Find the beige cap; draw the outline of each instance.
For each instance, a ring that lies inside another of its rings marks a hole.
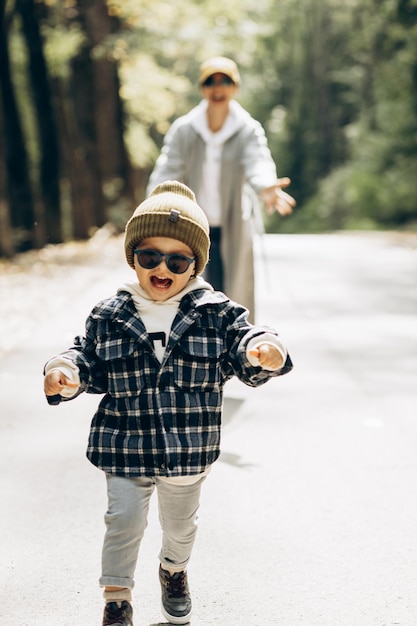
[[[234,61],[225,57],[214,57],[202,63],[200,70],[199,84],[201,85],[212,75],[216,73],[222,73],[229,77],[236,85],[240,85],[240,76],[238,68]]]

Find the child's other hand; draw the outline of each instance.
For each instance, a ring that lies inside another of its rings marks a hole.
[[[264,343],[259,345],[256,349],[249,350],[250,355],[258,359],[260,366],[272,370],[277,370],[282,368],[284,364],[284,358],[280,351],[274,346],[268,343]]]
[[[51,396],[60,394],[62,390],[66,387],[74,389],[74,393],[78,389],[79,385],[78,383],[71,382],[69,378],[63,374],[60,370],[56,369],[52,369],[45,375],[44,382],[44,391],[47,396]]]

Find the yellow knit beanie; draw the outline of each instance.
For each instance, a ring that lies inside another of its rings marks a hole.
[[[128,264],[134,269],[134,250],[141,241],[149,237],[167,237],[179,240],[189,246],[197,258],[195,267],[197,275],[201,273],[207,263],[210,244],[209,233],[209,225],[206,215],[197,203],[194,193],[185,185],[176,181],[167,181],[155,187],[148,198],[143,201],[136,209],[127,223],[125,231],[125,253]]]

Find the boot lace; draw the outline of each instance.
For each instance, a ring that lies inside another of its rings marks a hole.
[[[118,607],[117,603],[113,602],[115,603],[110,603],[106,605],[106,610],[104,624],[107,626],[115,625],[115,626],[123,624],[123,619],[125,616],[125,606]]]
[[[172,597],[181,598],[186,595],[186,576],[184,572],[180,572],[175,574],[167,579],[166,584],[168,594]]]

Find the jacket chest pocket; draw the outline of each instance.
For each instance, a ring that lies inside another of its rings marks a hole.
[[[175,385],[184,391],[190,392],[211,391],[217,388],[221,382],[221,375],[220,371],[219,360],[223,347],[223,342],[214,329],[213,332],[206,332],[204,335],[196,337],[186,337],[181,340],[177,348],[177,354],[174,363],[174,367]]]
[[[107,372],[108,384],[108,391],[110,395],[117,397],[128,395],[136,395],[140,392],[144,385],[144,352],[138,343],[134,339],[110,335],[106,335],[98,338],[96,345],[96,353],[98,357],[102,362]]]

